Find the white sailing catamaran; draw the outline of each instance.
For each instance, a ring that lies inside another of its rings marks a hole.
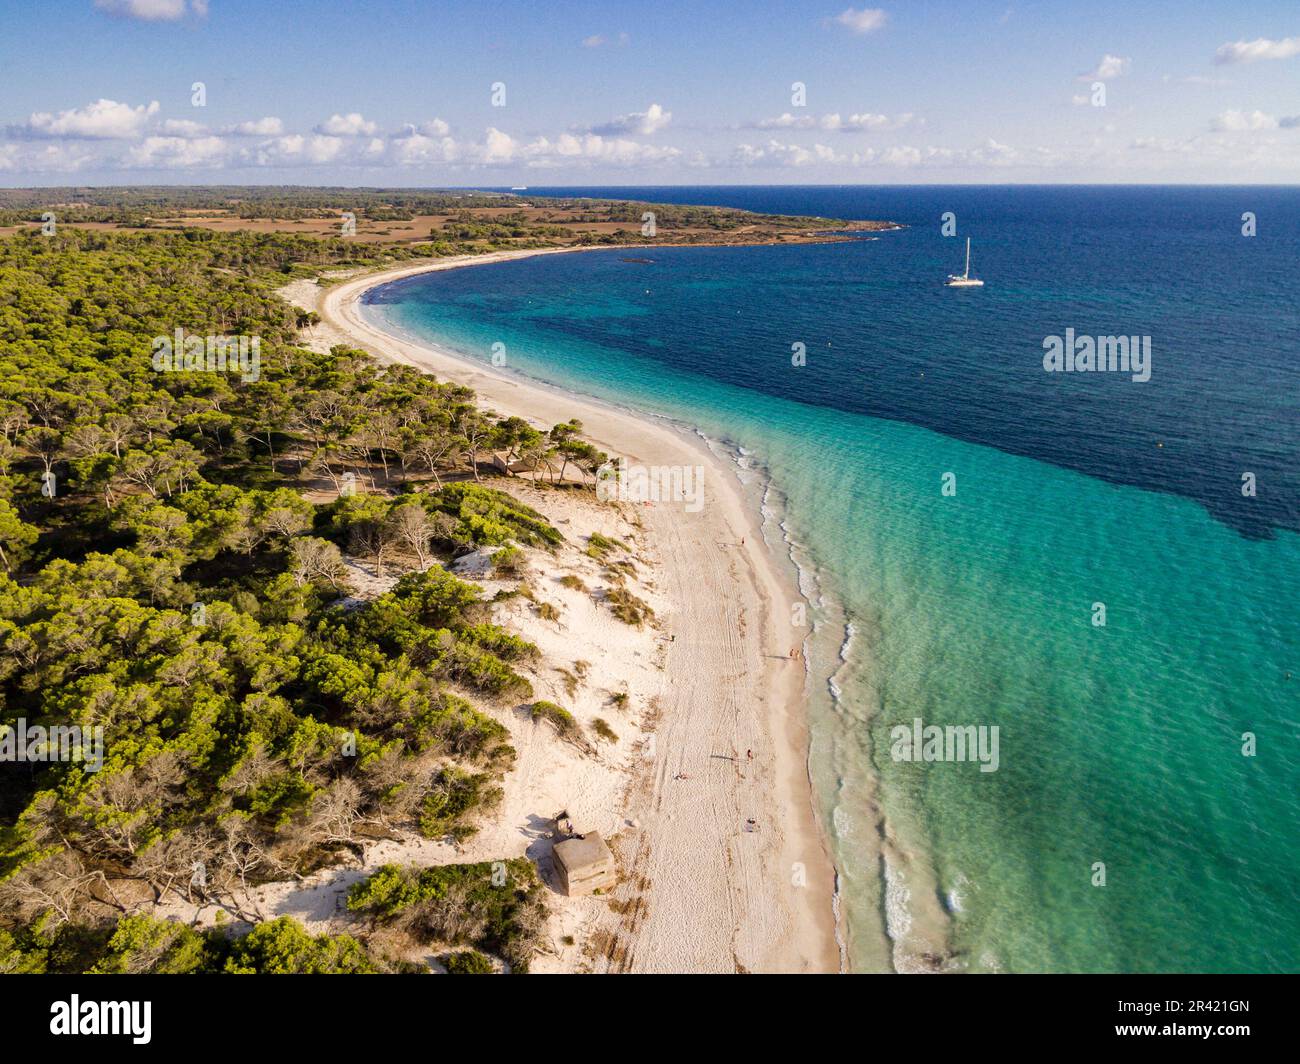
[[[971,240],[968,236],[966,248],[966,264],[964,273],[960,275],[950,275],[944,285],[950,287],[976,287],[984,285],[984,280],[970,277],[970,252]]]

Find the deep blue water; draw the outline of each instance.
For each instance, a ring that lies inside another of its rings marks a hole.
[[[610,299],[621,293],[634,315],[671,302],[674,317],[643,330],[624,323],[619,347],[668,364],[780,397],[916,424],[956,438],[1043,460],[1106,480],[1186,495],[1244,534],[1267,536],[1275,526],[1300,531],[1300,466],[1295,459],[1300,420],[1300,191],[1294,188],[958,187],[886,187],[554,189],[553,193],[741,206],[756,211],[895,220],[911,228],[885,235],[854,255],[835,247],[785,247],[765,252],[676,251],[670,268],[625,263],[617,256],[590,257],[564,265]],[[1073,327],[1077,334],[1151,336],[1152,380],[1137,384],[1124,374],[1048,374],[1042,369],[1043,340]],[[984,289],[958,292],[941,287],[945,273],[961,270],[965,236],[973,237],[975,272],[991,280]],[[560,325],[568,335],[599,340],[609,322],[594,318]],[[788,373],[791,342],[808,346],[808,373]],[[465,278],[458,283],[480,294],[491,311],[492,277]],[[957,238],[939,235],[944,212],[956,214]],[[1258,236],[1243,237],[1241,215],[1255,213]],[[1244,472],[1256,473],[1257,495],[1241,495]],[[687,299],[683,285],[709,298]]]

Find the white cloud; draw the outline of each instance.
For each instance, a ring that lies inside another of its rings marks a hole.
[[[9,128],[13,135],[48,138],[112,139],[133,138],[141,134],[150,118],[158,112],[160,104],[156,101],[133,108],[127,104],[102,98],[84,107],[61,111],[56,114],[45,112],[33,113],[24,125]]]
[[[459,147],[452,138],[431,136],[418,131],[409,125],[403,133],[390,139],[387,145],[388,158],[396,166],[424,166],[456,162],[460,155]]]
[[[607,137],[593,133],[580,136],[565,132],[552,141],[545,137],[539,137],[522,148],[520,153],[530,166],[553,166],[561,163],[602,164],[614,166],[647,165],[676,160],[681,154],[680,149],[644,144],[621,137]]]
[[[255,157],[258,165],[316,165],[338,161],[343,154],[346,142],[337,136],[319,134],[308,137],[297,133],[276,138],[258,148]]]
[[[186,120],[169,119],[162,123],[160,129],[162,133],[171,136],[192,138],[207,135],[208,131],[207,127],[197,122]]]
[[[224,128],[224,133],[240,136],[280,136],[283,132],[283,122],[277,117],[268,116],[260,119],[246,121]]]
[[[213,168],[223,165],[228,151],[226,142],[218,136],[207,136],[198,138],[179,136],[149,136],[129,150],[123,161],[125,167],[131,169],[185,169],[201,167]]]
[[[378,128],[376,123],[365,120],[360,113],[353,112],[346,115],[334,114],[326,121],[315,127],[314,132],[330,136],[353,136],[364,135],[369,136],[375,134]]]
[[[517,142],[509,135],[495,128],[490,127],[486,132],[485,141],[479,154],[479,161],[487,163],[494,163],[507,162],[513,159],[517,148]]]
[[[1152,159],[1160,166],[1159,157],[1168,156],[1176,160],[1175,167],[1165,167],[1174,172],[1185,169],[1189,163],[1215,168],[1257,182],[1262,170],[1284,173],[1293,172],[1300,163],[1300,144],[1294,138],[1272,135],[1268,126],[1261,133],[1245,138],[1233,135],[1233,131],[1196,134],[1190,137],[1174,139],[1151,137],[1139,138],[1130,145],[1132,150]],[[1300,115],[1293,118],[1277,120],[1277,125],[1282,128],[1300,127]],[[1252,123],[1252,117],[1246,114],[1242,119],[1247,128]]]
[[[1050,149],[1042,148],[1023,151],[990,138],[972,148],[957,149],[929,146],[924,148],[908,145],[879,148],[865,148],[847,155],[823,144],[817,144],[809,148],[772,140],[763,145],[742,144],[733,151],[730,162],[734,166],[757,167],[803,167],[817,165],[845,166],[857,168],[922,169],[966,169],[1025,167],[1043,168],[1063,165],[1068,160]]]
[[[79,168],[143,171],[345,168],[451,168],[460,170],[521,165],[531,168],[651,166],[681,160],[679,148],[646,144],[624,137],[565,133],[551,139],[543,135],[524,142],[499,129],[487,128],[480,139],[460,141],[445,133],[449,127],[441,119],[409,126],[393,136],[335,135],[319,133],[288,133],[249,141],[254,127],[273,128],[263,120],[231,127],[218,136],[187,120],[165,123],[120,148],[112,141],[65,140],[0,142],[0,172],[70,171]]]
[[[619,116],[611,121],[591,128],[591,133],[603,136],[626,134],[653,135],[668,126],[673,115],[657,103],[652,103],[645,112],[636,112]]]
[[[584,48],[598,48],[613,44],[620,46],[626,46],[629,42],[629,35],[625,32],[620,32],[615,39],[608,38],[602,34],[594,34],[583,39],[581,43]]]
[[[1290,58],[1300,55],[1300,37],[1292,37],[1274,41],[1263,37],[1250,42],[1242,41],[1222,44],[1215,52],[1214,58],[1215,64],[1226,64],[1247,63],[1263,60],[1277,60]]]
[[[425,166],[437,164],[502,165],[516,161],[522,153],[522,145],[513,136],[493,127],[486,128],[482,142],[460,142],[449,136],[432,136],[408,124],[402,132],[386,141],[371,142],[383,145],[388,161],[398,166]]]
[[[923,158],[923,153],[915,147],[906,146],[890,148],[880,154],[880,162],[886,165],[906,167],[919,166]]]
[[[884,131],[900,129],[912,124],[915,115],[906,112],[894,118],[881,114],[863,113],[861,114],[852,114],[841,120],[840,114],[829,114],[822,117],[819,124],[822,129],[847,132],[870,131]]]
[[[88,167],[97,161],[97,156],[86,142],[71,143],[0,143],[0,170],[28,173],[71,173]]]
[[[767,129],[817,129],[842,132],[881,131],[897,130],[919,122],[912,113],[904,113],[892,118],[883,114],[869,113],[851,114],[846,117],[836,113],[825,114],[819,117],[810,115],[795,116],[787,112],[777,117],[747,124],[742,128]]]
[[[865,8],[860,10],[849,8],[834,18],[834,22],[846,27],[852,32],[860,35],[873,32],[883,27],[887,20],[887,13],[882,9]]]
[[[522,164],[532,168],[552,168],[562,165],[587,167],[598,164],[612,166],[648,165],[675,160],[681,155],[680,149],[643,144],[626,138],[604,136],[589,132],[582,134],[564,133],[554,138],[539,136],[525,143],[496,128],[488,128],[479,142],[458,141],[449,136],[435,137],[408,125],[402,133],[391,138],[384,147],[384,159],[395,166],[418,167],[444,164],[475,167]]]
[[[307,139],[305,154],[307,162],[314,164],[332,162],[340,158],[344,151],[345,143],[342,139],[327,135],[315,135]]]
[[[1248,132],[1277,129],[1280,125],[1277,119],[1261,111],[1245,112],[1238,110],[1227,110],[1215,117],[1211,124],[1212,130],[1219,132]]]
[[[186,0],[95,0],[94,6],[99,10],[111,15],[148,21],[174,21],[183,18],[187,10]],[[197,0],[193,5],[195,14],[201,17],[207,14],[207,0]]]
[[[806,179],[853,180],[855,171],[875,170],[880,180],[911,180],[913,173],[937,173],[945,180],[992,180],[1047,171],[1175,176],[1192,161],[1225,175],[1284,174],[1300,165],[1300,115],[1284,116],[1249,110],[1223,110],[1197,135],[1182,139],[1136,138],[1121,144],[1112,127],[1073,147],[1014,147],[989,138],[959,147],[891,144],[890,130],[924,128],[924,122],[909,113],[890,115],[872,112],[787,113],[742,127],[768,130],[739,145],[724,141],[686,150],[671,145],[671,135],[650,139],[644,134],[671,127],[671,116],[659,103],[598,128],[516,136],[494,127],[461,138],[442,118],[432,117],[388,135],[358,114],[335,114],[314,131],[286,132],[284,122],[268,116],[211,130],[187,117],[163,120],[156,102],[136,107],[103,99],[74,110],[36,114],[0,141],[0,170],[10,184],[15,174],[88,174],[93,181],[116,171],[172,173],[299,171],[317,181],[347,182],[351,171],[371,183],[378,173],[418,172],[423,181],[472,183],[475,171],[535,170],[561,174],[707,170],[744,168],[778,174],[799,171]]]
[[[1204,139],[1199,136],[1190,138],[1177,139],[1153,137],[1138,137],[1131,143],[1130,148],[1137,151],[1171,154],[1186,155],[1203,150]]]
[[[95,8],[111,16],[137,19],[143,21],[177,21],[184,17],[187,11],[186,0],[94,0]],[[188,10],[199,18],[206,18],[209,12],[209,0],[189,0]]]
[[[764,119],[752,124],[747,128],[768,129],[786,129],[790,128],[799,129],[816,128],[819,119],[811,115],[796,116],[786,111],[775,119]]]
[[[1127,73],[1131,62],[1130,58],[1117,56],[1107,53],[1101,60],[1094,71],[1082,73],[1078,76],[1078,80],[1085,81],[1104,80],[1111,80]]]
[[[821,163],[841,163],[847,160],[826,145],[818,144],[808,147],[780,142],[773,139],[761,145],[741,144],[734,149],[731,160],[734,164],[744,166],[775,166],[796,168]]]
[[[1057,161],[1052,153],[1043,148],[1029,156],[1011,146],[988,137],[983,143],[973,148],[955,149],[930,146],[923,148],[908,146],[893,147],[877,152],[871,150],[854,156],[854,162],[858,164],[875,164],[898,168],[942,168],[1003,167],[1023,165],[1049,165]]]
[[[406,126],[394,136],[288,134],[254,139],[242,134],[202,134],[187,123],[161,123],[134,139],[22,139],[0,144],[0,172],[7,174],[136,173],[295,170],[337,182],[347,171],[418,170],[439,181],[481,170],[527,169],[561,172],[648,172],[658,167],[699,170],[749,168],[759,171],[851,174],[870,169],[886,174],[939,173],[947,180],[1020,172],[1056,171],[1073,175],[1098,167],[1122,167],[1136,173],[1178,176],[1192,159],[1229,174],[1288,173],[1300,164],[1300,137],[1288,131],[1300,128],[1300,115],[1275,118],[1263,112],[1226,112],[1214,120],[1213,129],[1182,140],[1138,138],[1124,146],[1094,137],[1091,146],[1067,150],[1044,146],[1019,148],[990,139],[962,148],[908,145],[844,148],[855,141],[835,137],[834,143],[793,144],[779,138],[689,152],[664,144],[580,131],[523,140],[491,127],[475,140],[429,135],[430,124]]]

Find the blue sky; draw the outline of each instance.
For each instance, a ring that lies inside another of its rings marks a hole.
[[[1231,0],[1227,2],[946,0],[787,2],[523,3],[431,3],[426,0],[52,0],[30,5],[7,0],[0,46],[0,184],[271,183],[407,185],[1054,182],[1295,182],[1300,179],[1300,4],[1293,0]],[[205,106],[192,104],[193,83],[206,86]],[[493,106],[493,84],[504,83],[504,106]]]

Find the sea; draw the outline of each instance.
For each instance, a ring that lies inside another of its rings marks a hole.
[[[582,195],[898,223],[839,243],[733,248],[616,248],[427,274],[371,290],[364,311],[375,323],[463,355],[688,426],[725,456],[762,518],[766,540],[807,596],[809,765],[819,817],[838,872],[838,908],[848,969],[865,972],[1294,972],[1300,970],[1300,187],[1009,186],[528,188],[525,198]],[[944,278],[963,269],[968,237],[979,288],[947,288]]]

